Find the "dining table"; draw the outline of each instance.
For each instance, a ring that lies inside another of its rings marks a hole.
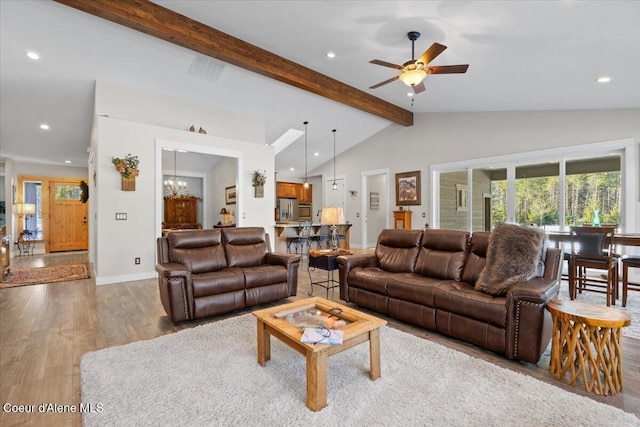
[[[621,246],[640,246],[640,233],[614,233],[614,244]],[[557,248],[560,243],[569,242],[573,239],[572,238],[569,231],[550,231],[546,233],[548,240],[555,243]]]

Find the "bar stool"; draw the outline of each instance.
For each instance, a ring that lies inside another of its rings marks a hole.
[[[626,307],[627,298],[627,294],[628,290],[640,291],[640,284],[629,284],[628,279],[628,268],[640,268],[640,256],[628,256],[621,259],[622,267],[622,306]]]

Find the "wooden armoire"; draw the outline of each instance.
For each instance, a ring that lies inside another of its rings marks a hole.
[[[197,197],[191,196],[178,197],[166,196],[164,199],[164,217],[163,228],[200,228],[201,224],[197,223]]]

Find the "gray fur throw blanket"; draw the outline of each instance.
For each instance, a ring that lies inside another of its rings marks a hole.
[[[509,289],[517,283],[526,281],[536,276],[546,237],[543,229],[512,224],[498,224],[490,235],[485,266],[476,283],[475,288],[488,294],[497,296],[506,295]]]

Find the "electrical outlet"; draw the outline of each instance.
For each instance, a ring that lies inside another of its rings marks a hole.
[[[140,258],[138,257],[136,257],[134,261],[136,265],[139,265],[140,263]]]
[[[426,213],[424,211],[422,214],[422,218],[425,218],[426,217]]]

